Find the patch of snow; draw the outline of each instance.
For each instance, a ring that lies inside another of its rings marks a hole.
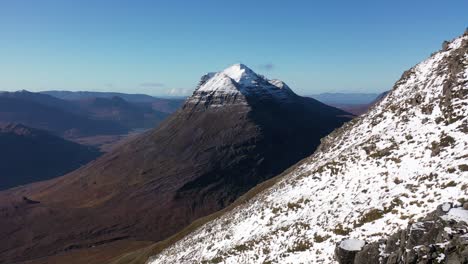
[[[356,239],[346,239],[348,240],[343,240],[339,245],[339,247],[345,250],[350,251],[361,251],[365,244],[365,241]]]
[[[237,83],[241,85],[249,86],[251,85],[255,85],[257,81],[260,77],[254,72],[249,68],[243,64],[234,64],[223,71],[224,74],[228,76]]]
[[[437,263],[442,263],[445,259],[445,254],[444,253],[440,253],[438,257],[436,259]]]
[[[463,208],[459,207],[457,208],[453,208],[446,214],[448,215],[443,216],[445,220],[446,219],[452,219],[458,221],[463,221],[466,223],[468,223],[468,210],[464,210]]]
[[[410,231],[416,231],[420,230],[425,231],[426,229],[423,222],[415,222],[417,223],[413,223],[410,228]]]
[[[450,203],[445,203],[441,206],[443,207],[441,208],[443,212],[449,212],[449,211],[451,208],[452,207]]]

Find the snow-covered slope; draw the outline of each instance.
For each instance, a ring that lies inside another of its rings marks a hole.
[[[197,104],[206,104],[206,102],[211,102],[206,106],[213,107],[217,107],[228,104],[235,104],[244,105],[248,104],[247,96],[254,96],[258,98],[266,97],[274,99],[283,100],[292,97],[297,96],[284,82],[277,80],[269,80],[263,76],[259,75],[243,64],[235,64],[222,71],[215,73],[209,73],[203,76],[198,88],[194,92],[188,103]],[[220,103],[214,104],[213,101],[217,101]]]
[[[350,122],[324,139],[315,154],[299,164],[272,187],[262,192],[249,201],[237,207],[215,220],[206,224],[150,260],[152,263],[334,263],[333,254],[336,244],[345,238],[360,239],[371,242],[405,227],[409,221],[425,216],[443,202],[455,202],[468,197],[468,36],[466,34],[444,45],[443,49],[405,73],[386,97],[366,114]]]

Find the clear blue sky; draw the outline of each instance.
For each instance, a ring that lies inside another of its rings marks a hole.
[[[353,92],[378,92],[391,88],[402,72],[440,48],[442,41],[460,35],[468,25],[468,0],[434,1],[399,1],[316,1],[238,0],[234,1],[206,0],[154,0],[150,1],[134,0],[0,0],[0,90],[15,90],[24,89],[35,91],[52,89],[139,92],[155,95],[167,94],[171,90],[175,93],[191,93],[202,74],[223,69],[231,64],[241,62],[267,77],[283,79],[299,94],[346,91]]]

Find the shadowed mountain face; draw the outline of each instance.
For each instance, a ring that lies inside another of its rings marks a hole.
[[[268,80],[243,65],[235,65],[223,71],[204,75],[198,88],[181,109],[167,119],[158,127],[117,148],[96,161],[66,176],[46,182],[34,184],[18,189],[0,193],[0,236],[10,235],[10,241],[0,241],[0,260],[17,261],[48,256],[74,249],[81,249],[104,244],[117,240],[132,241],[158,241],[168,237],[198,218],[223,208],[255,185],[278,174],[314,151],[324,136],[350,119],[348,113],[321,103],[313,99],[298,96],[283,82],[276,80]],[[37,204],[24,203],[23,196],[41,203]]]
[[[99,156],[100,152],[93,148],[80,145],[60,138],[43,131],[26,127],[18,124],[4,124],[0,126],[0,190],[40,180],[44,180],[63,175],[78,168]]]

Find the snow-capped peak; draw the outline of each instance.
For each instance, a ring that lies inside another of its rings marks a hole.
[[[241,85],[250,85],[255,84],[255,83],[260,77],[252,70],[245,65],[243,64],[235,64],[231,66],[222,71],[225,75],[229,76],[232,80]]]
[[[212,91],[221,90],[223,91],[228,90],[221,87],[219,87],[220,82],[225,82],[228,77],[234,85],[240,88],[246,87],[253,86],[257,85],[259,81],[266,80],[258,75],[252,70],[243,64],[235,64],[227,68],[222,71],[215,73],[209,73],[203,76],[201,84],[198,90],[201,91]],[[233,88],[236,90],[240,90],[233,87],[224,87],[225,88]]]
[[[250,97],[276,99],[283,101],[295,95],[289,87],[283,82],[279,80],[269,80],[263,76],[256,73],[244,64],[235,64],[219,72],[206,74],[202,77],[198,86],[193,95],[186,101],[190,104],[202,104],[206,106],[220,106],[223,104],[247,104],[246,97]]]

